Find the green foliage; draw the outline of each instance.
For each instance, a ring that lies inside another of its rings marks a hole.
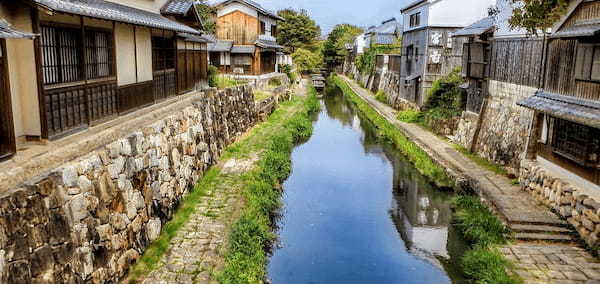
[[[291,82],[295,82],[297,78],[297,74],[292,70],[292,66],[288,64],[284,65],[283,65],[281,69],[282,69],[282,72],[286,74]]]
[[[529,34],[537,34],[538,30],[543,30],[552,27],[561,17],[567,10],[568,5],[574,0],[510,0],[514,6],[513,13],[509,21],[510,28],[525,28]]]
[[[238,85],[241,83],[232,78],[226,76],[220,75],[216,77],[216,87],[219,89],[224,89]]]
[[[454,148],[462,154],[470,159],[479,165],[499,175],[506,176],[508,176],[508,173],[506,169],[499,165],[492,163],[463,147],[459,145],[455,144],[454,143]]]
[[[451,116],[460,115],[464,109],[466,101],[466,96],[465,91],[459,87],[464,81],[461,76],[460,67],[458,67],[446,76],[434,81],[431,89],[429,90],[428,95],[423,107],[425,110],[436,109],[441,113]]]
[[[373,44],[369,49],[365,49],[364,53],[360,55],[355,58],[355,63],[357,67],[361,74],[371,75],[375,68],[376,60],[376,56],[380,54],[399,54],[401,50],[401,39],[398,39],[394,45],[377,45]]]
[[[345,48],[345,44],[349,43],[353,43],[354,39],[364,31],[360,28],[352,25],[346,24],[341,24],[335,26],[331,33],[329,34],[328,38],[323,45],[323,52],[324,63],[330,66],[335,66],[342,63],[345,57],[348,53],[347,49]]]
[[[454,186],[454,182],[446,173],[443,168],[438,165],[431,159],[427,153],[401,133],[396,127],[383,117],[357,95],[341,78],[335,76],[329,79],[340,88],[345,96],[358,108],[360,114],[365,117],[374,124],[377,129],[379,137],[391,143],[413,163],[420,173],[428,177],[440,188],[450,188]]]
[[[421,121],[422,117],[422,113],[418,111],[414,110],[405,110],[398,113],[397,119],[404,122],[409,123],[416,123]]]
[[[215,7],[212,6],[205,3],[196,3],[196,9],[197,11],[203,26],[203,31],[206,33],[212,34],[216,33],[216,15],[217,11]]]
[[[267,141],[266,148],[258,165],[245,179],[249,182],[243,193],[246,203],[245,208],[240,219],[235,222],[229,237],[230,244],[225,256],[225,268],[218,276],[218,282],[235,284],[248,283],[263,283],[266,273],[265,266],[267,259],[266,250],[275,238],[271,232],[272,214],[280,205],[280,192],[274,189],[289,175],[291,168],[291,154],[294,142],[308,138],[312,132],[312,124],[309,118],[310,114],[315,111],[314,106],[315,95],[309,92],[308,98],[304,99],[302,109],[290,117],[282,120],[281,116],[285,112],[277,111],[268,119],[267,124],[275,121],[281,127],[268,135],[261,136],[261,143]],[[298,102],[296,97],[291,103]]]
[[[210,87],[217,87],[217,79],[219,75],[219,71],[217,67],[212,65],[209,65],[208,70],[208,83]]]
[[[312,69],[319,68],[322,64],[323,60],[321,54],[318,52],[313,52],[309,50],[302,48],[298,48],[292,55],[293,60],[296,65],[299,72],[304,73],[310,72]]]
[[[476,284],[517,284],[521,282],[517,277],[508,275],[505,269],[509,264],[498,250],[478,247],[472,250],[470,250],[465,254],[461,260],[461,265],[466,276],[467,276],[471,279],[474,279]]]
[[[262,91],[256,90],[258,91],[254,91],[254,100],[257,101],[261,101],[271,97],[273,94],[270,92]]]
[[[379,90],[376,94],[375,97],[376,100],[385,104],[387,104],[388,103],[386,94],[385,93],[383,90]]]
[[[494,215],[487,206],[480,202],[478,198],[474,196],[461,195],[454,198],[452,202],[455,212],[454,217],[458,227],[463,233],[465,239],[475,245],[482,246],[487,246],[506,243],[505,235],[510,233],[509,229]]]
[[[306,10],[297,11],[290,9],[286,9],[278,12],[278,15],[285,20],[279,22],[277,36],[277,42],[290,50],[287,51],[294,52],[300,48],[316,51],[312,48],[318,40],[321,33],[321,29],[312,18],[311,19]]]
[[[277,78],[271,78],[268,82],[268,86],[271,87],[278,87],[282,85],[281,79]]]

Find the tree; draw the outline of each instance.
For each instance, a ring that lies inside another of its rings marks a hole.
[[[353,43],[356,37],[364,31],[360,28],[352,25],[346,24],[341,24],[335,26],[325,42],[323,48],[323,52],[324,62],[329,66],[335,66],[343,62],[344,58],[348,53],[348,52],[345,46],[348,43]]]
[[[216,20],[217,9],[209,4],[203,2],[199,2],[195,5],[197,10],[204,29],[204,33],[212,34],[216,33]]]
[[[550,27],[559,20],[561,16],[565,13],[568,6],[572,0],[510,0],[514,7],[512,16],[509,21],[511,28],[525,28],[529,34],[536,34],[538,30],[542,30]]]
[[[322,58],[320,52],[315,52],[302,48],[298,48],[292,55],[293,60],[296,65],[299,72],[304,73],[316,68],[319,68],[322,63]]]
[[[278,15],[285,20],[279,23],[277,35],[277,42],[281,45],[285,46],[290,52],[294,52],[297,48],[314,49],[314,45],[321,33],[321,29],[320,28],[313,19],[311,19],[306,10],[300,10],[299,12],[291,9],[286,9],[278,12]]]

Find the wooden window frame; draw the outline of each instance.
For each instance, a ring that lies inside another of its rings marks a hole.
[[[552,149],[553,153],[585,167],[596,168],[600,167],[600,158],[597,154],[599,150],[593,148],[595,144],[593,139],[599,139],[600,135],[600,129],[591,127],[566,120],[550,116],[548,116],[548,144]],[[579,128],[586,131],[584,137],[579,137],[578,141],[569,141],[569,139],[573,139],[572,135],[576,128]],[[581,147],[580,147],[574,151],[570,148],[583,144],[585,144]],[[577,152],[582,154],[576,155],[569,152]],[[594,147],[600,147],[600,142],[596,141],[599,144]],[[595,161],[593,159],[596,152]]]
[[[260,34],[262,35],[266,35],[266,23],[262,21],[260,21]]]
[[[582,81],[600,83],[600,43],[588,43],[579,41],[577,45],[574,66],[575,64],[575,72],[574,76],[576,81]],[[594,57],[599,57],[597,61],[598,67],[596,78],[593,77],[594,65]]]
[[[417,12],[415,13],[410,15],[409,26],[411,28],[420,26],[420,20],[421,12]]]

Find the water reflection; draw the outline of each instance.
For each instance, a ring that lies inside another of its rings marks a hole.
[[[275,283],[436,283],[460,282],[456,259],[463,245],[450,225],[451,213],[449,203],[450,195],[439,191],[427,182],[406,159],[391,147],[378,141],[373,126],[359,118],[337,89],[330,89],[323,100],[323,110],[316,123],[313,137],[306,143],[296,148],[293,154],[293,173],[284,185],[284,213],[278,223],[281,248],[275,250],[269,264],[269,278]]]

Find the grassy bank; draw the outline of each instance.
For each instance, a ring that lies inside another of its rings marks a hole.
[[[390,142],[413,163],[420,173],[431,179],[438,187],[447,188],[454,186],[454,182],[445,172],[443,168],[438,165],[429,157],[427,153],[401,133],[397,128],[378,113],[367,103],[363,100],[340,78],[336,76],[330,80],[339,87],[347,98],[357,107],[361,114],[374,124],[380,137]]]
[[[263,141],[249,141],[234,145],[227,155],[240,156],[257,151],[262,151],[261,158],[254,169],[250,172],[243,175],[244,185],[243,195],[246,205],[240,217],[233,226],[229,238],[229,245],[225,258],[225,266],[218,276],[219,283],[262,283],[266,276],[266,264],[267,258],[266,251],[271,245],[274,238],[272,231],[273,213],[280,205],[280,184],[289,174],[291,170],[291,154],[294,144],[308,139],[312,133],[312,125],[311,114],[317,111],[319,107],[319,103],[314,93],[310,92],[309,96],[303,99],[295,98],[302,101],[302,108],[293,115],[284,120],[278,119],[283,113],[275,113],[267,122],[265,127],[276,123],[278,127],[273,127],[259,138]]]

